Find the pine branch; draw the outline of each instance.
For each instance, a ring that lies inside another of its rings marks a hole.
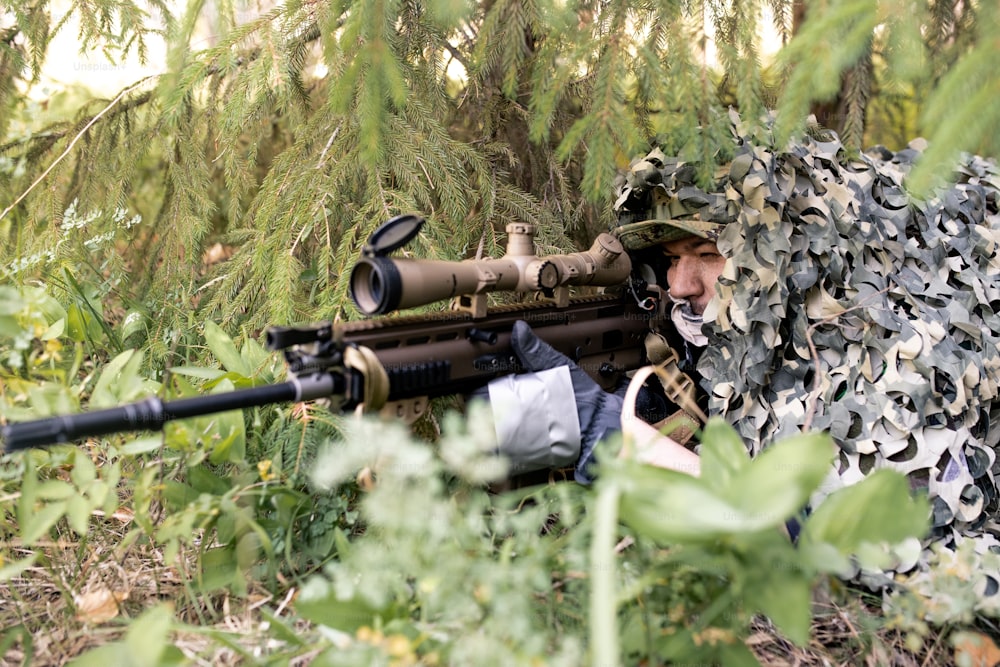
[[[108,105],[87,122],[83,129],[72,139],[66,149],[32,183],[28,188],[0,213],[0,221],[30,194],[32,190],[40,184],[59,163],[69,155],[76,144],[98,121],[129,93],[146,83],[149,79],[145,79],[120,92]]]

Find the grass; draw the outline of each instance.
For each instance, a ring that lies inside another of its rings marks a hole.
[[[279,635],[269,630],[278,619],[313,647],[327,645],[321,630],[295,616],[294,603],[297,590],[293,585],[273,594],[254,584],[244,597],[224,593],[202,594],[193,590],[188,573],[180,570],[194,568],[190,559],[181,567],[164,563],[164,553],[145,542],[124,546],[121,542],[128,530],[127,519],[106,517],[87,542],[59,540],[35,548],[43,555],[38,564],[0,587],[0,648],[5,648],[0,667],[61,666],[90,649],[122,639],[131,619],[161,602],[172,602],[179,625],[171,641],[194,665],[255,665],[258,656],[281,657],[284,664],[307,665],[320,649],[283,645]],[[941,630],[930,633],[916,652],[909,650],[905,635],[883,627],[878,597],[841,586],[835,594],[822,588],[815,592],[811,640],[806,647],[795,646],[780,635],[766,618],[755,618],[745,643],[765,667],[878,667],[889,665],[920,667],[956,664],[954,649]]]

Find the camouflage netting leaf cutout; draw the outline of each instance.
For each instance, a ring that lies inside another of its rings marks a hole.
[[[727,260],[717,298],[705,314],[709,345],[699,364],[711,397],[710,411],[735,425],[753,455],[771,442],[806,427],[828,430],[840,447],[838,467],[823,492],[856,482],[872,470],[892,467],[928,491],[934,508],[933,537],[948,542],[956,534],[983,536],[982,547],[1000,544],[989,534],[997,532],[996,448],[1000,437],[1000,408],[997,383],[1000,375],[1000,214],[1000,179],[995,163],[969,155],[956,168],[955,183],[924,202],[912,200],[901,185],[923,146],[919,141],[895,154],[881,147],[848,160],[839,141],[808,139],[779,150],[737,131],[737,155],[719,188],[737,212],[717,240]],[[673,180],[664,172],[662,190]]]

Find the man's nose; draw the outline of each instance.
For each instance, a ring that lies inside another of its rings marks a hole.
[[[697,262],[692,259],[682,257],[674,260],[668,272],[668,288],[671,295],[677,299],[691,299],[700,296],[703,291],[703,287]]]

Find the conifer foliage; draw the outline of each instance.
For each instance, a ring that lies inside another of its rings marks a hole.
[[[1,3],[0,103],[8,132],[0,145],[4,256],[32,259],[3,270],[17,280],[54,272],[85,250],[90,267],[104,276],[114,265],[130,278],[114,287],[125,306],[150,312],[153,350],[163,354],[186,309],[197,303],[210,318],[255,330],[266,324],[329,317],[345,307],[346,275],[362,243],[377,225],[398,212],[418,211],[431,221],[414,252],[449,258],[496,252],[506,221],[538,222],[544,249],[565,248],[586,240],[597,228],[615,172],[656,133],[668,133],[681,148],[699,124],[712,123],[718,96],[695,46],[705,20],[672,3],[554,3],[525,0],[481,2],[390,0],[379,2],[314,1],[189,3],[180,11],[163,1],[105,0],[74,5],[81,48],[119,62],[128,55],[145,57],[149,40],[162,33],[168,43],[165,73],[140,81],[105,99],[90,96],[49,124],[29,121],[24,89],[38,90],[49,41],[65,25],[49,2]],[[206,267],[203,253],[218,241],[231,252],[228,261]],[[65,224],[70,206],[89,222],[70,231]],[[115,221],[118,210],[142,221],[127,228]],[[760,106],[752,85],[739,102]],[[745,43],[754,26],[749,23],[737,36]],[[711,145],[693,147],[710,155]]]
[[[489,0],[325,0],[181,2],[162,0],[98,0],[64,6],[50,0],[0,1],[0,253],[14,261],[0,267],[6,279],[55,274],[73,258],[84,258],[96,277],[129,276],[107,287],[123,308],[147,313],[152,351],[162,356],[194,305],[231,328],[328,317],[345,310],[346,274],[368,232],[396,212],[420,212],[432,222],[413,250],[425,255],[455,258],[496,251],[507,220],[539,222],[546,248],[581,245],[605,223],[614,174],[655,138],[660,146],[706,165],[725,158],[726,106],[737,106],[743,118],[754,119],[767,107],[780,106],[788,132],[802,126],[809,101],[840,93],[849,97],[848,143],[862,140],[868,108],[880,109],[881,95],[908,84],[914,95],[935,90],[923,110],[934,159],[965,147],[988,153],[993,114],[987,101],[997,85],[992,63],[997,10],[988,3],[837,2],[824,4],[792,39],[790,2],[751,0],[728,2]],[[116,93],[79,94],[64,103],[45,98],[41,74],[56,61],[82,57],[49,50],[54,35],[76,26],[81,52],[115,63],[148,59],[152,43],[167,42],[167,61],[146,63],[162,74],[138,80]],[[764,28],[789,47],[780,73],[770,72],[762,55]],[[205,252],[222,242],[227,262],[206,261]],[[875,77],[863,80],[839,75],[852,67]],[[88,223],[67,228],[70,209]]]

